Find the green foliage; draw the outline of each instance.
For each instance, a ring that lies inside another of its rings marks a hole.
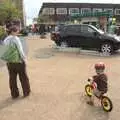
[[[21,17],[22,13],[22,12],[17,9],[14,3],[9,0],[5,0],[4,2],[0,4],[0,22],[1,24],[5,24],[6,21],[14,20],[15,19],[19,19]]]
[[[5,35],[6,34],[5,30],[1,25],[0,27],[0,40],[2,40],[2,39]]]

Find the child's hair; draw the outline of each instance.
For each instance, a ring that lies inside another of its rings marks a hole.
[[[17,32],[19,30],[17,26],[13,25],[12,27],[11,25],[8,29],[8,34],[11,34],[13,32]]]

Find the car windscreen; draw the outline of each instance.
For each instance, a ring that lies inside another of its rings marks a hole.
[[[97,27],[95,27],[91,25],[89,26],[91,27],[95,30],[101,34],[104,34],[104,31],[101,30],[96,28]]]
[[[57,25],[55,28],[55,32],[58,32],[64,29],[64,25]]]

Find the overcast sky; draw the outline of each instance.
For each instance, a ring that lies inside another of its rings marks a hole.
[[[32,19],[35,17],[37,17],[39,11],[43,2],[79,2],[90,3],[94,2],[92,3],[96,3],[96,0],[24,0],[24,4],[27,17],[27,24],[31,24],[32,23]],[[120,1],[118,0],[99,0],[99,3],[120,3]]]

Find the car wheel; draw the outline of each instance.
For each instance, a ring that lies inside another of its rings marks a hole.
[[[112,44],[108,43],[103,43],[101,46],[101,51],[103,55],[108,56],[112,54],[113,52],[113,48]]]
[[[63,48],[69,47],[68,46],[67,42],[61,42],[61,45],[59,45]]]

